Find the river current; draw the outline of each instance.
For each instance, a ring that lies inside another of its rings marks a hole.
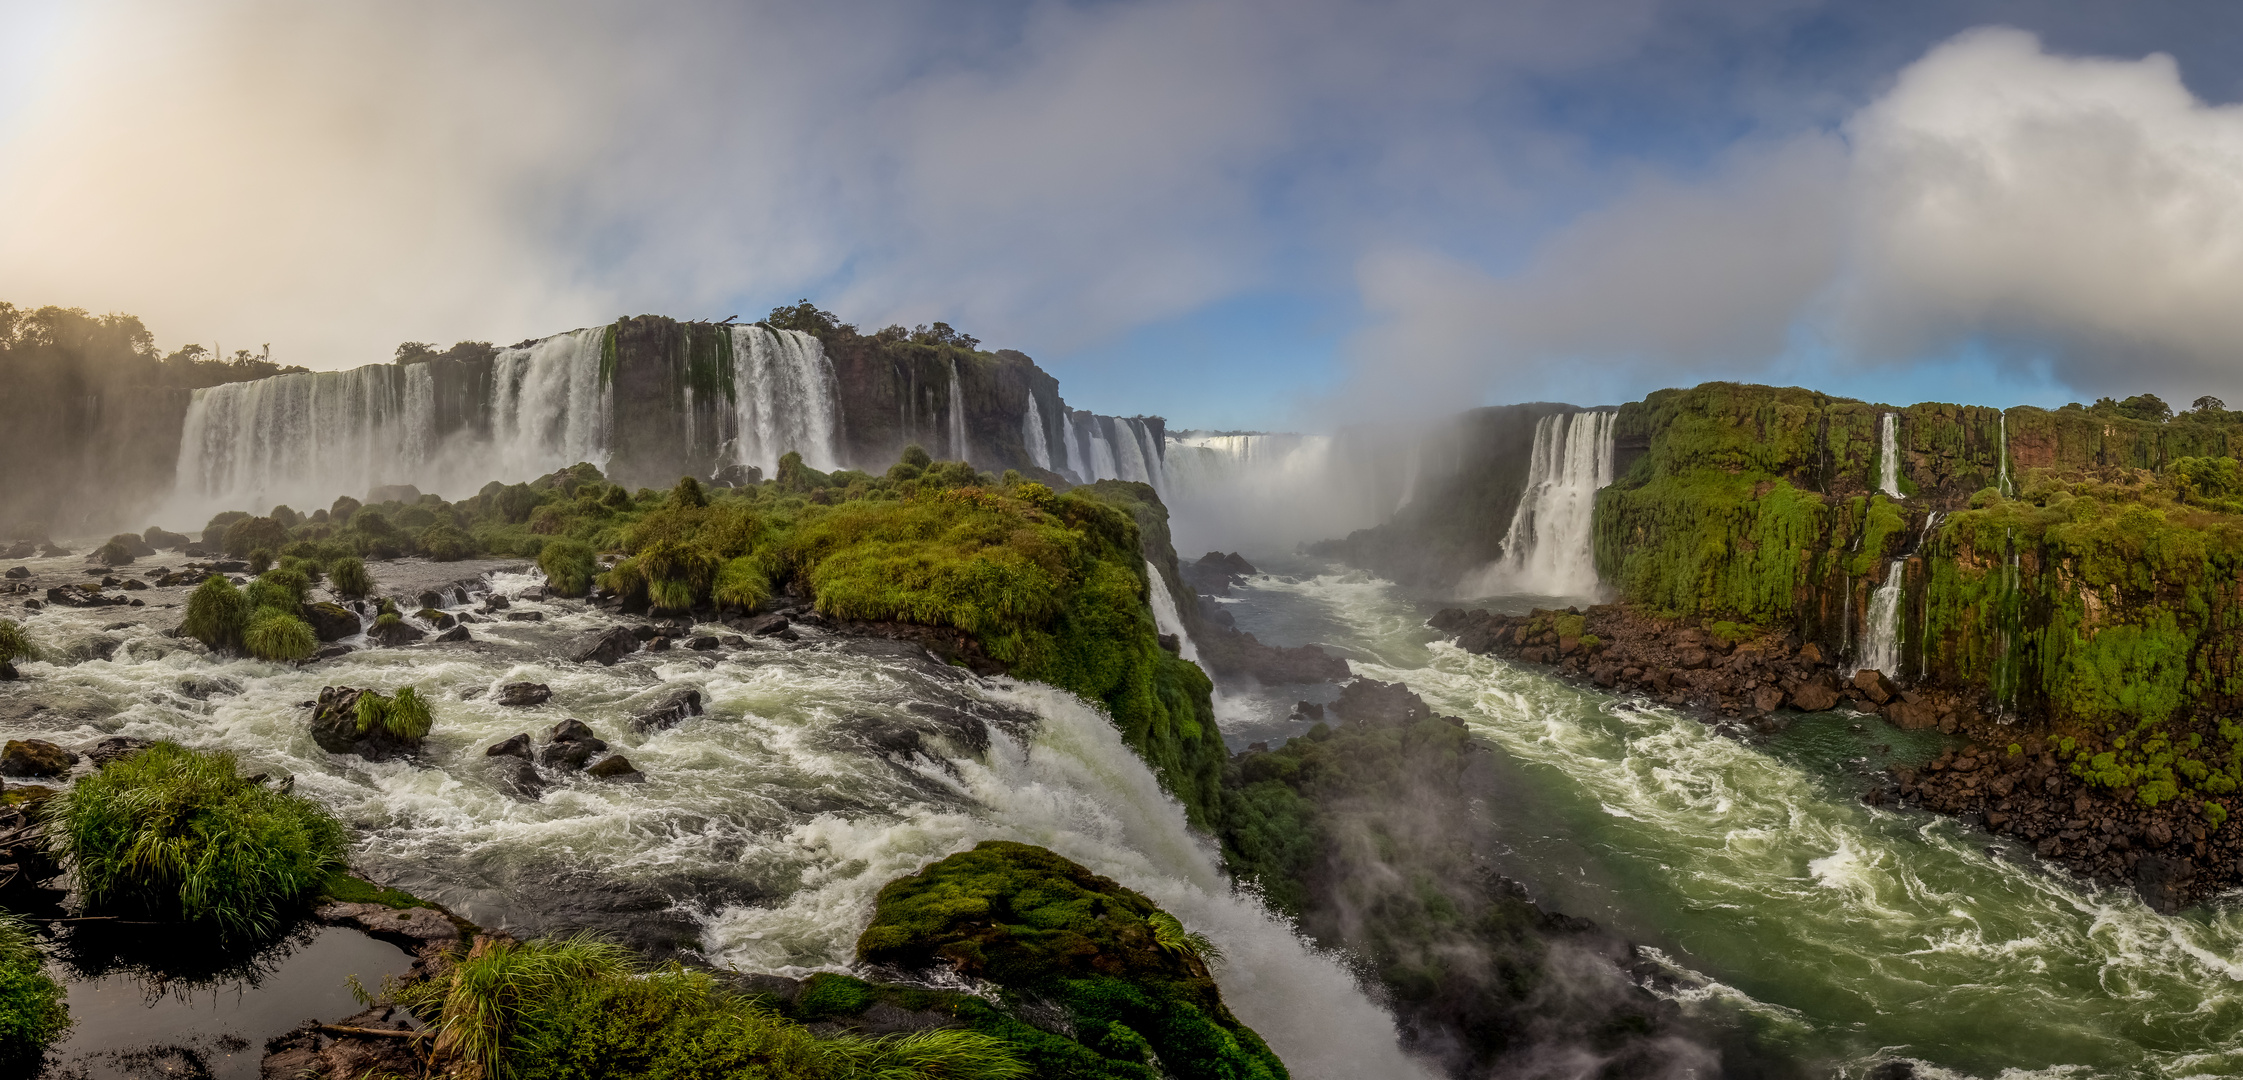
[[[71,744],[116,732],[236,751],[253,771],[284,772],[353,827],[356,865],[373,878],[435,897],[481,923],[529,932],[584,925],[750,971],[842,970],[882,883],[986,838],[1040,843],[1145,893],[1222,946],[1224,996],[1302,1078],[1426,1076],[1397,1048],[1392,1024],[1335,957],[1311,948],[1222,878],[1215,856],[1100,712],[1048,687],[967,676],[888,648],[819,636],[705,652],[641,653],[609,669],[550,660],[562,641],[607,623],[575,603],[516,601],[545,622],[477,622],[475,645],[367,650],[308,668],[213,657],[159,633],[167,614],[111,629],[112,611],[49,611],[29,623],[36,640],[65,659],[25,665],[27,681],[0,686],[0,728]],[[1502,867],[1555,909],[1592,918],[1643,944],[1675,972],[1684,1005],[1744,1010],[1769,1040],[1846,1078],[1906,1058],[1926,1077],[2211,1077],[2243,1074],[2243,916],[2232,903],[2162,918],[2126,894],[2052,876],[2014,846],[1925,813],[1867,807],[1858,798],[1870,771],[1938,746],[1859,715],[1819,714],[1747,743],[1655,705],[1569,687],[1540,672],[1437,644],[1423,620],[1437,606],[1372,578],[1274,559],[1229,605],[1240,626],[1275,644],[1322,643],[1348,657],[1360,675],[1406,683],[1493,748],[1505,796],[1489,808],[1505,847]],[[322,753],[306,734],[304,707],[325,684],[392,688],[411,683],[436,702],[437,728],[420,760],[370,764]],[[649,777],[644,785],[570,779],[536,802],[507,795],[482,748],[567,717],[583,719]],[[1307,730],[1284,716],[1299,687],[1224,695],[1225,735],[1238,747]],[[627,718],[684,686],[702,691],[708,712],[670,730],[636,733]],[[491,691],[518,679],[549,684],[553,701],[527,710],[496,705]],[[517,598],[536,578],[499,571],[486,584]],[[184,590],[150,590],[152,608]]]

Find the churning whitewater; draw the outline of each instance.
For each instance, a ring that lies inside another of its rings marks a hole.
[[[793,974],[846,969],[881,885],[985,839],[1041,844],[1140,891],[1219,944],[1227,959],[1216,973],[1227,1002],[1302,1077],[1427,1076],[1399,1050],[1393,1020],[1363,995],[1346,966],[1310,948],[1252,896],[1234,893],[1214,854],[1101,710],[1045,685],[977,677],[931,660],[917,647],[816,636],[795,646],[759,641],[730,654],[644,653],[611,668],[550,659],[563,639],[610,624],[580,603],[524,599],[537,574],[493,571],[484,581],[544,622],[480,622],[474,645],[441,653],[365,648],[311,670],[246,659],[222,660],[145,625],[103,631],[103,612],[56,611],[37,623],[42,645],[67,658],[105,641],[108,659],[26,665],[49,701],[39,735],[73,743],[115,733],[237,753],[248,770],[294,775],[296,787],[338,814],[358,837],[352,860],[373,876],[442,902],[481,924],[532,934],[574,925],[604,930],[647,945],[686,945],[721,966]],[[329,684],[392,689],[410,682],[435,703],[439,723],[418,759],[375,763],[327,754],[310,739],[300,705]],[[573,778],[533,801],[509,795],[484,747],[567,718],[582,719],[650,778],[642,785]],[[665,731],[637,732],[629,717],[684,687],[703,693],[708,713]],[[496,686],[525,679],[552,687],[552,703],[524,710],[494,703]]]

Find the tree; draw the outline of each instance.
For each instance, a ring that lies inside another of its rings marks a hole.
[[[2219,414],[2227,411],[2223,400],[2217,397],[2209,395],[2201,396],[2192,403],[2192,410],[2198,413],[2209,414]]]
[[[2120,415],[2133,419],[2147,422],[2162,423],[2171,417],[2172,411],[2168,405],[2155,395],[2146,393],[2131,397],[2117,404],[2116,410]]]
[[[772,328],[780,330],[798,330],[821,336],[834,333],[857,334],[856,326],[842,323],[833,313],[819,309],[805,297],[797,305],[775,307],[765,321]]]

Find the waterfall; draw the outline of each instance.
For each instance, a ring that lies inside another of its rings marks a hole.
[[[1392,512],[1398,514],[1415,499],[1422,461],[1422,443],[1412,442],[1406,458],[1405,470],[1401,493]]]
[[[1888,563],[1885,579],[1873,593],[1865,615],[1865,633],[1860,656],[1854,666],[1854,670],[1873,669],[1898,682],[1900,664],[1899,619],[1906,558],[1891,559]]]
[[[1114,450],[1106,435],[1107,419],[1093,415],[1087,425],[1089,482],[1121,477]]]
[[[1897,414],[1888,412],[1881,415],[1880,432],[1879,490],[1892,499],[1904,498],[1898,486]]]
[[[968,460],[966,423],[962,392],[962,386],[956,359],[952,358],[950,368],[948,421],[951,457],[955,460],[964,461]]]
[[[2006,410],[2000,414],[1998,425],[1999,440],[1998,461],[1997,490],[2005,498],[2013,497],[2007,459]]]
[[[1159,633],[1174,636],[1178,639],[1180,657],[1205,669],[1195,644],[1184,624],[1168,587],[1165,576],[1153,562],[1146,560],[1145,565],[1150,585],[1150,601]]]
[[[247,508],[257,512],[283,502],[320,509],[342,493],[362,495],[375,485],[418,482],[429,456],[428,442],[434,430],[434,396],[426,366],[374,365],[345,371],[297,373],[194,390],[183,425],[171,512],[183,520],[218,509]]]
[[[1027,396],[1026,410],[1023,421],[1023,440],[1024,446],[1033,464],[1042,469],[1051,470],[1053,465],[1035,392],[1031,390]]]
[[[1614,410],[1596,410],[1542,417],[1537,423],[1526,484],[1503,542],[1503,553],[1497,563],[1468,582],[1466,588],[1476,594],[1519,592],[1550,596],[1593,596],[1600,588],[1593,555],[1593,515],[1597,491],[1612,482]]]
[[[492,459],[498,479],[526,480],[583,461],[606,467],[609,446],[611,395],[601,381],[599,366],[605,327],[552,336],[520,348],[502,349],[494,361],[491,408]]]
[[[1083,464],[1086,460],[1086,455],[1078,442],[1077,430],[1072,419],[1072,411],[1067,409],[1062,402],[1062,446],[1067,458],[1063,465],[1066,473],[1078,483],[1089,483],[1093,478],[1087,475]]]
[[[827,472],[843,466],[839,447],[840,413],[838,380],[818,338],[797,330],[776,331],[761,325],[732,326],[735,399],[731,458],[739,464],[759,468],[767,478],[776,475],[779,459],[789,451],[799,453],[809,467]]]
[[[1147,484],[1165,499],[1166,486],[1160,454],[1149,428],[1140,419],[1108,418],[1114,432],[1113,448],[1110,452],[1115,460],[1118,478]]]

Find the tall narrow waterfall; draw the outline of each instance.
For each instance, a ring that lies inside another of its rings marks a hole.
[[[374,365],[346,371],[300,373],[195,390],[183,426],[175,483],[174,512],[184,521],[217,509],[247,507],[260,512],[277,504],[300,504],[303,509],[322,508],[340,493],[362,494],[377,484],[418,482],[427,460],[435,415],[428,365]]]
[[[611,398],[599,375],[604,326],[549,337],[524,347],[503,349],[494,361],[491,409],[492,455],[485,479],[526,480],[584,461],[603,467],[607,464],[611,421]]]
[[[765,477],[775,476],[779,458],[789,451],[800,453],[808,466],[825,472],[841,467],[839,390],[837,378],[818,338],[804,331],[776,331],[760,325],[732,326],[735,398],[734,405],[733,461],[762,469]]]
[[[1889,412],[1882,414],[1880,421],[1879,489],[1891,499],[1899,499],[1903,497],[1898,485],[1897,414]]]
[[[1062,464],[1065,472],[1080,484],[1093,481],[1086,464],[1088,456],[1078,441],[1077,429],[1072,418],[1072,411],[1065,408],[1062,403],[1062,446],[1067,458]]]
[[[1165,576],[1153,562],[1146,560],[1145,565],[1150,587],[1150,603],[1155,616],[1156,628],[1161,634],[1176,636],[1179,642],[1179,654],[1181,658],[1203,667],[1196,645],[1182,621],[1179,611],[1169,590]]]
[[[2009,473],[2006,431],[2006,410],[2000,414],[1998,425],[1999,440],[1998,459],[1997,490],[2005,498],[2013,497]]]
[[[1027,396],[1027,402],[1023,422],[1023,445],[1033,464],[1042,469],[1051,470],[1053,465],[1036,395],[1031,391]]]
[[[1855,670],[1874,669],[1897,682],[1900,668],[1899,623],[1906,558],[1895,558],[1888,562],[1885,579],[1872,594],[1865,616],[1864,636],[1860,653],[1853,666]]]
[[[1583,597],[1595,595],[1600,587],[1593,557],[1593,514],[1597,491],[1612,482],[1615,411],[1596,410],[1542,417],[1537,424],[1526,485],[1503,543],[1503,554],[1495,565],[1466,584],[1470,591],[1484,593],[1515,592],[1554,596]]]
[[[950,366],[948,424],[948,432],[950,443],[950,455],[953,460],[964,461],[970,460],[967,445],[967,431],[961,382],[956,360],[952,358]]]

